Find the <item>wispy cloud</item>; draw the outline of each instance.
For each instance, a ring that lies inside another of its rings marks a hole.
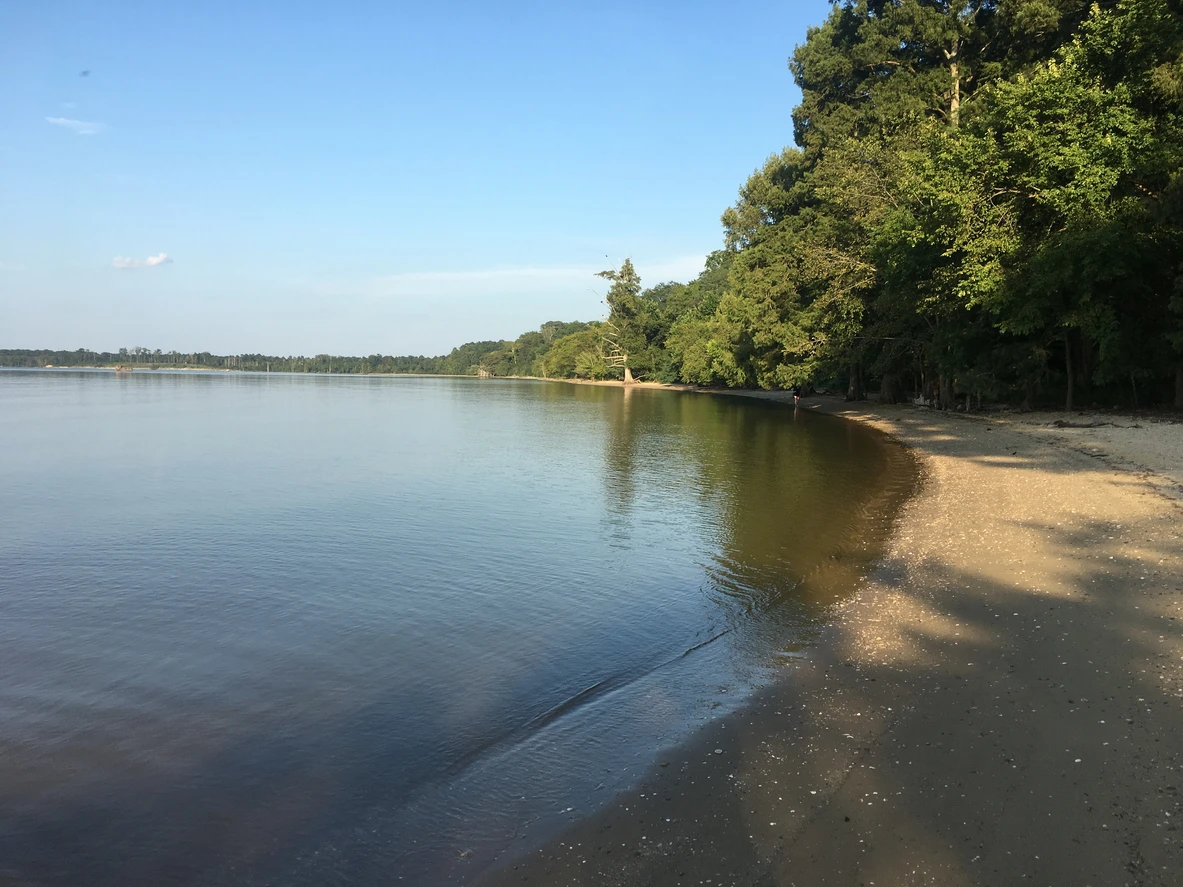
[[[609,284],[594,275],[610,264],[606,259],[600,266],[505,267],[479,270],[410,272],[383,276],[371,279],[356,287],[369,296],[383,298],[411,298],[465,296],[483,296],[495,297],[544,293],[548,292],[605,291]],[[634,261],[646,287],[668,280],[689,281],[703,271],[704,256],[689,256],[654,262]]]
[[[71,101],[67,101],[62,103],[62,107],[66,109],[72,109],[76,107],[75,103]]]
[[[151,267],[155,267],[166,264],[170,264],[174,261],[164,252],[143,259],[139,259],[126,257],[115,257],[112,261],[112,267],[123,270],[131,270]]]
[[[104,127],[101,123],[81,121],[62,117],[45,117],[46,121],[53,125],[62,127],[80,135],[93,135],[101,131]]]

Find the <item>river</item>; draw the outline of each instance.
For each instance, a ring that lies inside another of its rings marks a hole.
[[[680,392],[499,380],[261,374],[0,370],[0,822],[0,882],[43,885],[370,884],[447,882],[502,853],[520,852],[628,786],[699,725],[736,709],[756,686],[778,678],[778,663],[807,648],[832,605],[852,591],[879,552],[898,504],[915,482],[911,461],[895,444],[852,423],[763,402]]]

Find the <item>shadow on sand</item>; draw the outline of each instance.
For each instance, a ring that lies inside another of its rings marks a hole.
[[[901,410],[880,412],[877,421],[928,457],[925,491],[906,507],[891,553],[809,656],[786,659],[785,680],[761,693],[748,709],[708,726],[637,788],[545,847],[476,878],[482,884],[610,885],[879,885],[924,884],[1169,885],[1183,869],[1180,786],[1183,768],[1183,514],[1176,504],[1154,494],[1133,474],[1116,473],[1089,456],[1000,427]]]

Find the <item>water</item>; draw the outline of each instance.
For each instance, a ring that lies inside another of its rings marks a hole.
[[[806,646],[830,605],[858,584],[913,476],[900,450],[854,424],[737,398],[558,384],[445,379],[5,370],[0,384],[0,882],[20,884],[377,884],[464,881],[499,853],[520,851],[627,785],[700,722],[735,708],[753,686],[775,677],[776,661]]]

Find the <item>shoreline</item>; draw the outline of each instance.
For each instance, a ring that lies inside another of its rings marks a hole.
[[[456,882],[497,885],[825,884],[1170,884],[1183,865],[1183,509],[1172,497],[1180,481],[1071,437],[1019,421],[809,398],[801,406],[874,426],[912,449],[925,469],[922,490],[903,506],[884,561],[844,604],[808,654],[786,661],[784,679],[756,694],[747,707],[705,727],[643,780],[536,851],[481,872],[457,871]],[[733,395],[784,401],[785,393],[727,392]],[[1169,442],[1183,442],[1183,428],[1175,427]]]

